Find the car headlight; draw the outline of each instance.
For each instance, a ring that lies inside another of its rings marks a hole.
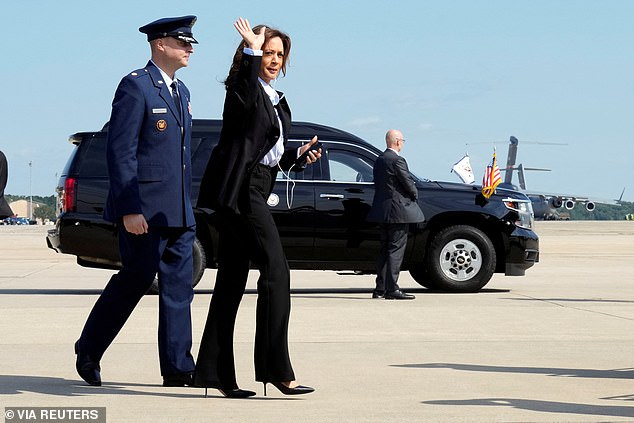
[[[519,227],[527,229],[532,229],[534,222],[534,214],[531,201],[527,200],[510,198],[507,198],[502,201],[507,208],[516,212],[518,217],[514,224]]]

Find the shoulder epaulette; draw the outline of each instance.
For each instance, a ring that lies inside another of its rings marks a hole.
[[[148,74],[148,72],[147,68],[143,68],[135,70],[128,74],[128,77],[135,78],[137,78]]]

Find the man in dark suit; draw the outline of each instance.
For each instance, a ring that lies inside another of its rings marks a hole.
[[[190,351],[192,342],[190,304],[193,297],[192,279],[193,275],[192,245],[195,237],[195,221],[190,200],[191,180],[191,166],[190,147],[192,122],[189,91],[183,83],[175,78],[175,71],[188,65],[194,39],[191,30],[196,20],[195,15],[175,18],[164,18],[139,28],[140,32],[147,34],[152,56],[146,67],[132,72],[121,80],[114,97],[108,130],[107,153],[110,188],[103,218],[117,224],[122,269],[112,277],[94,306],[75,345],[77,372],[89,385],[101,386],[100,360],[158,273],[159,283],[159,322],[158,337],[160,366],[164,386],[191,386],[195,364]]]
[[[397,130],[389,130],[386,135],[387,148],[375,163],[373,171],[375,187],[375,193],[372,207],[368,214],[368,221],[381,222],[381,245],[377,263],[377,270],[376,287],[371,298],[400,299],[414,299],[415,296],[401,291],[397,283],[406,246],[409,224],[425,221],[424,215],[417,203],[418,193],[414,181],[409,172],[406,161],[400,154],[405,141],[401,132]]]

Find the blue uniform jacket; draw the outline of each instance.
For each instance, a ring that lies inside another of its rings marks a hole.
[[[195,225],[191,202],[191,158],[190,151],[192,120],[189,103],[190,93],[183,83],[179,81],[179,91],[183,114],[182,122],[176,104],[172,98],[170,88],[162,79],[159,69],[150,61],[145,68],[137,70],[124,77],[118,87],[113,101],[107,139],[107,157],[110,187],[103,219],[117,223],[127,214],[143,214],[150,226],[181,227]]]

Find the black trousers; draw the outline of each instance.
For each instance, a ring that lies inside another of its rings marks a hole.
[[[82,351],[99,360],[117,335],[140,300],[147,291],[158,272],[159,284],[159,316],[158,339],[161,374],[166,375],[193,371],[195,366],[191,353],[192,337],[190,304],[193,298],[192,278],[193,270],[192,247],[195,236],[195,227],[183,228],[150,227],[148,234],[136,235],[128,233],[121,223],[119,227],[119,243],[123,269],[113,275],[94,306],[86,322],[79,340]]]
[[[256,381],[271,382],[295,380],[288,350],[288,326],[290,311],[290,273],[277,228],[266,202],[274,182],[275,172],[266,166],[257,165],[243,189],[240,204],[241,215],[226,211],[219,215],[219,268],[197,360],[195,383],[200,386],[231,389],[238,387],[236,379],[233,349],[233,336],[237,312],[244,292],[249,270],[249,261],[253,262],[261,272],[257,284],[256,330],[254,356]]]
[[[384,223],[380,225],[381,229],[381,238],[380,249],[377,261],[377,267],[376,290],[389,292],[400,289],[397,283],[399,277],[401,265],[403,260],[406,246],[409,226],[409,223]]]

